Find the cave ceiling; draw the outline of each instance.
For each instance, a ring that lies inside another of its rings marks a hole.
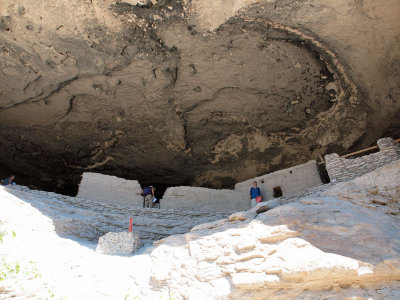
[[[32,1],[4,0],[0,6],[0,174],[15,173],[24,183],[43,188],[72,193],[84,171],[100,172],[160,185],[192,185],[230,188],[236,182],[276,170],[302,163],[333,151],[341,153],[370,145],[383,136],[399,137],[400,86],[400,4],[397,0],[379,1],[279,1],[132,1],[90,0]]]

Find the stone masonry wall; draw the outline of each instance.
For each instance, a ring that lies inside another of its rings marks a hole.
[[[178,208],[191,209],[203,211],[232,212],[247,209],[250,207],[250,202],[245,199],[242,194],[236,191],[223,189],[218,190],[198,187],[181,186],[179,187],[171,187],[167,189],[160,203],[162,208]]]
[[[299,195],[308,189],[312,187],[318,186],[323,184],[321,180],[315,160],[311,160],[304,164],[298,165],[287,169],[281,170],[241,182],[235,185],[235,190],[241,192],[248,202],[250,203],[249,194],[250,189],[252,186],[253,181],[256,181],[263,195],[263,201],[274,199],[273,192],[273,188],[280,186],[283,196],[294,196]]]
[[[331,181],[333,182],[338,181],[346,181],[350,180],[377,169],[394,161],[400,159],[400,145],[393,142],[392,138],[384,138],[376,141],[380,151],[379,152],[352,159],[340,157],[337,153],[325,155],[326,168]]]
[[[141,195],[141,187],[137,180],[128,180],[112,176],[95,173],[87,172],[83,173],[77,197],[87,199],[95,200],[100,202],[120,204],[129,205],[133,207],[143,207],[143,198]]]

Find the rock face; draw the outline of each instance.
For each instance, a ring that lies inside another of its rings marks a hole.
[[[228,221],[200,225],[190,233],[165,239],[150,255],[155,266],[150,279],[154,286],[161,290],[167,286],[170,292],[185,299],[316,299],[356,297],[395,299],[399,298],[400,262],[400,238],[399,201],[400,161],[374,171],[352,181],[335,185],[327,190],[259,214],[256,218],[250,212],[233,214]]]
[[[127,255],[132,254],[136,251],[142,246],[143,246],[137,233],[129,232],[110,232],[105,235],[100,237],[97,245],[96,252],[104,254],[117,255]]]
[[[84,209],[85,202],[79,199],[48,193],[17,187],[0,187],[0,227],[3,237],[0,253],[4,262],[36,263],[44,276],[22,278],[20,282],[11,277],[1,282],[10,297],[46,299],[44,292],[51,286],[56,296],[68,299],[136,298],[151,299],[329,299],[400,299],[400,235],[399,202],[400,160],[351,181],[322,186],[306,197],[293,199],[289,204],[269,203],[270,210],[238,212],[227,219],[218,220],[196,226],[188,233],[175,235],[156,241],[153,246],[133,256],[109,256],[96,253],[78,234],[87,229],[83,221],[93,222],[96,228],[104,221],[109,221],[108,229],[117,215],[124,215],[124,210],[116,211],[114,207],[102,203],[101,210],[106,218],[99,218],[99,212],[93,217],[94,209]],[[62,234],[62,229],[68,230],[74,241]],[[77,229],[72,231],[71,220],[75,221]]]
[[[111,203],[94,200],[70,197],[49,192],[31,190],[25,187],[14,186],[8,189],[11,194],[24,200],[34,207],[38,209],[51,218],[56,232],[59,235],[66,238],[71,237],[76,237],[82,240],[92,242],[97,242],[100,237],[110,232],[115,232],[128,231],[130,217],[133,218],[133,231],[139,235],[141,242],[148,244],[171,235],[180,234],[190,231],[194,227],[200,224],[216,221],[228,217],[229,213],[223,212],[200,211],[180,209],[149,209],[133,207],[130,205],[125,205],[117,202]]]
[[[217,188],[233,187],[234,183],[265,173],[304,162],[321,154],[369,145],[384,134],[399,135],[399,50],[400,6],[397,0],[379,1],[282,1],[152,1],[74,0],[46,1],[37,6],[36,1],[3,0],[0,5],[0,174],[16,173],[19,182],[70,193],[75,191],[82,171],[95,171],[137,180],[144,184],[185,185],[193,184]]]

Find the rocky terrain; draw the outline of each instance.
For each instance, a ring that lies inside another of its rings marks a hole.
[[[289,201],[281,206],[276,199],[266,212],[267,202],[252,210],[235,213],[228,218],[196,226],[188,233],[175,235],[156,241],[152,247],[142,248],[134,256],[110,256],[94,252],[97,244],[88,242],[78,234],[86,227],[70,230],[73,224],[65,224],[64,229],[70,233],[68,238],[56,227],[62,215],[58,207],[47,205],[54,200],[31,190],[23,192],[0,187],[1,275],[4,280],[0,281],[0,297],[6,299],[42,299],[51,298],[74,299],[357,299],[398,299],[400,287],[400,204],[400,161],[396,161],[351,181],[322,186],[309,195]],[[63,199],[65,214],[69,214],[72,218],[85,217],[71,200]],[[104,208],[98,215],[98,224],[110,217]],[[86,201],[77,199],[81,206]],[[56,195],[45,193],[52,198]]]
[[[52,223],[56,232],[59,236],[67,238],[76,237],[87,242],[97,242],[99,237],[109,232],[121,231],[128,230],[129,222],[130,218],[133,218],[133,227],[135,232],[139,234],[141,240],[144,244],[148,244],[171,235],[186,233],[193,227],[200,224],[222,219],[227,217],[230,213],[224,213],[199,211],[180,209],[149,209],[135,208],[128,205],[101,202],[87,199],[76,198],[44,191],[31,190],[25,187],[17,186],[8,189],[8,193],[23,200],[40,211],[45,215],[52,219]]]
[[[368,146],[383,135],[399,137],[400,87],[400,3],[396,0],[321,1],[277,0],[252,1],[224,0],[146,0],[70,0],[50,1],[2,0],[0,8],[0,175],[4,177],[14,172],[21,183],[48,190],[74,194],[82,172],[93,170],[160,186],[191,185],[231,188],[235,183],[255,176],[298,164],[325,154]]]

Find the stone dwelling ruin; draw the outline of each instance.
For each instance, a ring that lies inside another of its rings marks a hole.
[[[250,208],[249,191],[253,181],[257,181],[264,197],[264,202],[284,195],[289,197],[304,193],[309,188],[323,184],[317,169],[316,161],[310,161],[305,164],[300,165],[261,176],[242,182],[236,184],[234,190],[222,189],[212,189],[206,188],[185,186],[169,187],[165,192],[161,200],[160,208],[171,209],[169,208],[223,212],[230,212],[244,210]],[[86,172],[83,173],[77,197],[89,199],[101,202],[122,204],[140,208],[143,206],[143,198],[140,193],[141,189],[140,184],[135,180],[127,180],[122,178],[94,173]],[[281,191],[280,195],[276,194],[277,187]]]
[[[399,159],[400,157],[400,145],[394,142],[392,138],[385,138],[377,140],[377,145],[379,149],[379,152],[355,158],[344,158],[335,153],[331,154],[325,156],[326,167],[331,181],[347,181],[355,178],[372,171],[389,163]]]
[[[263,202],[284,196],[288,199],[304,194],[306,190],[323,185],[316,161],[312,160],[306,163],[247,180],[236,184],[234,190],[224,189],[212,189],[186,186],[168,187],[162,198],[160,207],[164,209],[181,209],[216,212],[231,212],[250,209],[249,190],[255,180],[263,193]],[[106,203],[122,204],[138,208],[143,207],[143,198],[140,193],[141,187],[138,181],[125,179],[96,173],[84,172],[79,188],[78,197]],[[377,141],[379,152],[355,158],[344,158],[335,153],[325,156],[326,166],[331,181],[348,181],[385,165],[400,158],[400,146],[390,138],[384,138]]]
[[[283,196],[284,195],[288,197],[295,196],[303,193],[309,188],[321,185],[322,183],[320,175],[318,171],[316,160],[309,161],[309,162],[286,169],[278,171],[241,182],[235,185],[235,190],[240,192],[248,198],[250,188],[254,180],[257,182],[258,186],[262,192],[263,200],[266,201]]]
[[[192,299],[203,292],[215,295],[220,284],[208,283],[210,276],[232,274],[225,278],[212,278],[226,287],[237,286],[232,298],[240,299],[244,296],[266,298],[256,292],[263,284],[267,293],[276,288],[276,297],[289,283],[299,287],[299,278],[306,277],[311,285],[330,276],[329,286],[323,286],[330,293],[344,287],[351,292],[355,284],[375,282],[381,271],[390,280],[395,276],[400,290],[398,205],[399,185],[386,177],[375,198],[374,175],[364,175],[370,188],[363,193],[344,182],[398,158],[398,146],[383,140],[378,141],[379,152],[349,159],[341,155],[367,148],[383,137],[400,138],[400,0],[245,0],[0,0],[0,179],[16,174],[16,182],[32,189],[15,192],[38,209],[52,219],[55,231],[93,241],[107,231],[125,231],[131,216],[144,243],[190,231],[193,226],[226,218],[231,210],[245,210],[250,204],[247,194],[252,180],[257,180],[266,201],[280,196],[290,197],[310,188],[323,197],[323,190],[332,187],[333,196],[290,203],[293,199],[274,199],[274,203],[289,202],[268,213],[255,217],[256,211],[240,213],[221,227],[221,235],[233,238],[228,255],[218,234],[200,240],[197,230],[159,247],[153,256],[155,266],[174,261],[169,270],[154,273],[156,287],[184,286],[193,279],[198,280],[184,298]],[[305,250],[299,238],[306,239],[328,254],[327,269],[320,268],[318,258],[313,272],[303,270],[303,260],[286,277],[291,254]],[[138,184],[168,188],[158,210],[143,209]],[[350,254],[361,261],[360,268],[336,267],[335,254],[346,256]],[[332,185],[321,185],[315,161],[324,156]],[[238,237],[235,230],[224,232],[224,226],[243,226],[235,218],[256,218]],[[281,262],[280,274],[256,270],[263,260],[272,267]],[[274,237],[292,245],[297,252],[276,249]],[[389,169],[393,177],[399,178],[398,165],[377,169],[382,178]],[[257,274],[243,274],[233,269],[232,260],[243,268]],[[316,294],[301,293],[304,299],[322,299],[316,285]],[[183,245],[180,254],[169,252],[170,243]],[[13,218],[10,208],[2,204],[2,218]],[[223,270],[214,273],[215,259],[221,257]],[[374,266],[368,276],[365,263],[374,264],[378,259],[381,264]],[[35,237],[35,232],[21,225],[27,237]],[[376,299],[387,299],[383,285]],[[283,223],[275,229],[275,212]],[[345,185],[354,201],[340,191]],[[205,269],[205,278],[191,272]],[[183,264],[182,253],[192,256]],[[386,183],[391,184],[390,195],[385,192]],[[19,203],[11,195],[7,203]],[[20,250],[27,243],[21,239]],[[250,244],[242,240],[255,238]],[[354,297],[348,293],[340,299]],[[367,227],[371,234],[364,236]]]
[[[82,176],[77,196],[79,198],[95,200],[99,202],[129,205],[133,207],[143,207],[143,198],[141,195],[141,187],[137,180],[128,180],[112,176],[97,173],[85,172]]]

